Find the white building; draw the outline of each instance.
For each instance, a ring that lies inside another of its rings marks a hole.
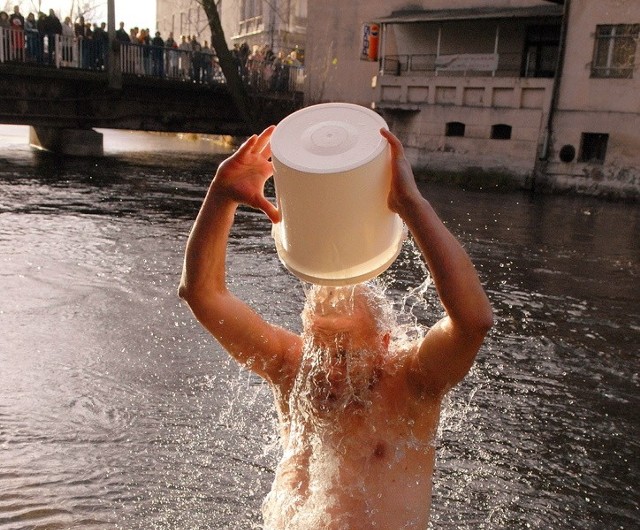
[[[197,0],[158,0],[156,13],[157,21],[157,28],[161,33],[162,37],[166,39],[172,32],[175,40],[179,43],[181,36],[195,36],[201,43],[206,40],[209,44],[211,41],[211,32],[206,15],[200,4]]]
[[[348,101],[376,107],[403,141],[413,164],[433,171],[474,173],[481,181],[485,175],[504,175],[526,185],[583,191],[594,194],[639,197],[640,191],[640,55],[637,44],[640,26],[640,4],[637,0],[477,1],[422,0],[409,3],[399,0],[327,0],[310,4],[306,52],[306,102]]]
[[[304,50],[307,22],[307,0],[215,0],[229,49],[246,43],[250,47],[268,45],[276,52],[281,50],[287,53],[299,49],[301,56]],[[157,16],[158,28],[165,37],[172,31],[177,38],[181,35],[196,35],[200,41],[206,40],[211,42],[211,34],[206,16],[198,0],[157,0]]]

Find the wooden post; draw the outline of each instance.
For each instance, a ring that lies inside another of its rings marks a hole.
[[[107,6],[108,12],[107,16],[108,38],[108,48],[106,51],[107,71],[109,83],[109,87],[115,89],[122,89],[122,74],[120,60],[120,42],[116,39],[115,18],[115,0],[107,0]]]

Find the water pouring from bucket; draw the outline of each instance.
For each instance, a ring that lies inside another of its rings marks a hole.
[[[271,145],[277,201],[283,221],[273,225],[272,232],[280,260],[289,271],[304,281],[321,285],[349,285],[372,279],[386,270],[398,256],[407,232],[401,218],[387,207],[387,200],[391,178],[391,169],[388,143],[379,133],[380,128],[388,128],[383,118],[373,111],[362,106],[345,103],[328,103],[308,107],[292,114],[279,123],[271,138]]]

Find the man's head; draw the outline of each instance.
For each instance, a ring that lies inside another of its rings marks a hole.
[[[392,324],[393,311],[380,286],[373,284],[358,284],[338,287],[313,285],[308,291],[305,305],[302,313],[303,327],[305,336],[312,339],[315,343],[324,347],[332,347],[354,349],[377,349],[381,346],[387,347]]]
[[[298,402],[297,406],[316,415],[344,409],[351,404],[366,405],[380,375],[388,349],[393,315],[392,306],[385,296],[383,290],[377,284],[359,284],[352,286],[340,287],[312,286],[307,291],[307,296],[302,315],[305,344],[301,369],[297,377],[293,394]]]

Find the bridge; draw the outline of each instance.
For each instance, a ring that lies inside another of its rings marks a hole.
[[[42,35],[2,28],[0,32],[0,123],[31,126],[31,143],[39,147],[68,154],[101,154],[102,138],[93,128],[125,129],[149,131],[184,132],[239,136],[249,135],[272,123],[276,123],[302,105],[302,85],[304,70],[297,66],[260,63],[241,65],[241,75],[257,119],[252,125],[243,119],[213,54],[123,43],[112,44],[95,41],[85,41],[58,35]],[[108,63],[115,56],[115,73]]]

